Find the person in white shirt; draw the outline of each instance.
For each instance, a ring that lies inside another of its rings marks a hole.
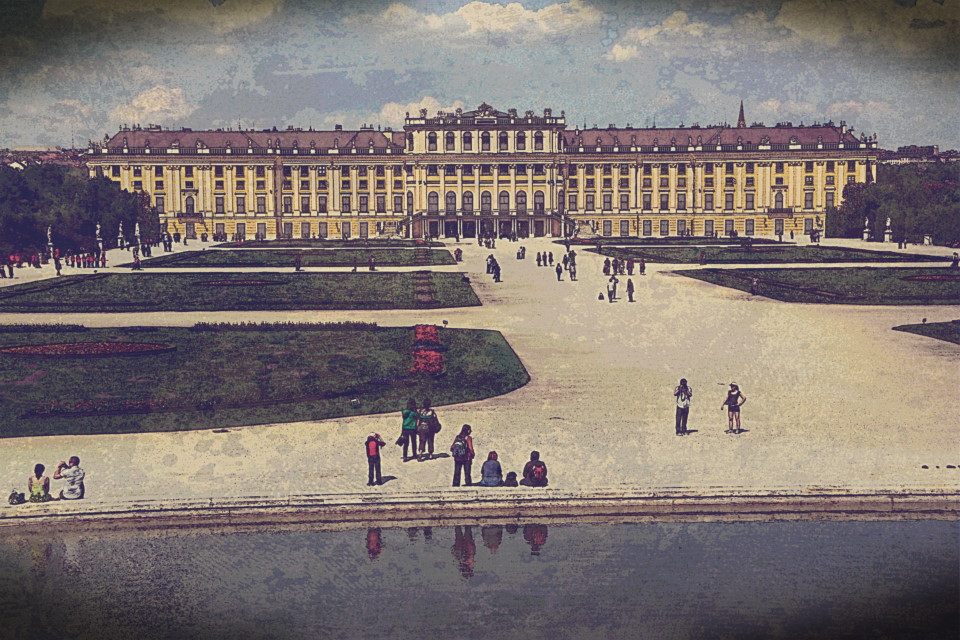
[[[76,456],[69,457],[69,463],[60,461],[54,474],[53,479],[66,481],[66,485],[61,491],[59,495],[59,499],[64,500],[75,500],[84,498],[85,490],[84,481],[85,473],[79,465],[81,460]]]
[[[688,384],[686,379],[682,378],[674,393],[676,400],[676,422],[675,420],[676,435],[680,436],[690,434],[687,430],[687,421],[691,399],[693,394],[692,389]]]

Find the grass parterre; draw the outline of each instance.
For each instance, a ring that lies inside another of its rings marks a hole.
[[[700,260],[700,253],[704,252],[705,264],[789,263],[884,262],[950,262],[945,257],[822,246],[802,246],[783,244],[762,244],[748,248],[739,245],[717,246],[647,247],[643,248],[602,246],[599,253],[612,258],[637,260],[642,259],[649,263],[697,264]],[[597,250],[587,249],[593,253]]]
[[[366,269],[370,258],[374,258],[376,267],[450,265],[455,263],[452,255],[446,250],[387,249],[376,248],[371,249],[269,250],[251,250],[233,251],[225,250],[191,251],[154,257],[141,261],[142,268],[160,267],[167,268],[241,267],[295,267],[298,255],[301,267],[349,267],[355,265],[359,268]],[[118,267],[131,267],[131,262]]]

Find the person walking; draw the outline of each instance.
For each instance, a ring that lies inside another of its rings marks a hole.
[[[472,461],[475,456],[471,434],[472,430],[470,425],[464,423],[460,432],[451,445],[450,450],[453,456],[455,466],[453,480],[453,487],[459,487],[461,478],[461,469],[463,471],[464,479],[466,486],[471,486],[472,482],[471,475],[471,471]]]
[[[618,281],[615,275],[611,275],[607,283],[607,287],[608,299],[610,303],[614,302],[616,298],[616,292]]]
[[[684,435],[688,435],[687,424],[690,403],[693,393],[685,378],[681,378],[678,385],[675,389],[674,395],[676,400],[676,419],[675,423],[676,435],[680,436]]]
[[[499,283],[501,282],[501,268],[498,262],[495,259],[493,265],[493,270],[494,282]]]
[[[402,427],[401,436],[396,443],[403,446],[403,463],[417,456],[417,426],[419,418],[415,399],[408,399],[407,407],[402,412]],[[412,456],[408,457],[408,446],[409,445]]]
[[[720,409],[727,407],[728,413],[728,429],[724,432],[738,434],[742,432],[740,414],[740,407],[745,403],[746,398],[740,391],[737,383],[731,383],[727,396]],[[737,424],[734,430],[734,420]]]
[[[577,268],[575,263],[572,260],[569,264],[569,272],[571,281],[577,281]]]
[[[381,464],[380,448],[386,444],[379,434],[375,433],[370,433],[365,443],[365,448],[368,464],[368,481],[367,486],[382,485]]]
[[[562,275],[563,269],[559,261],[558,261],[555,267],[555,270],[558,282],[563,280],[562,279]]]
[[[431,406],[431,399],[424,399],[419,413],[417,432],[419,439],[419,452],[418,461],[431,460],[434,456],[434,442],[435,434],[440,431],[440,423],[435,410]]]
[[[628,296],[628,302],[635,302],[634,297],[634,285],[631,278],[628,278],[627,281],[626,289]]]

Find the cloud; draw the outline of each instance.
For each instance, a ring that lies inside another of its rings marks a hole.
[[[640,56],[639,48],[634,45],[627,45],[615,44],[612,48],[609,53],[605,54],[603,58],[617,62],[621,62],[637,58]]]
[[[158,85],[139,94],[128,104],[119,106],[110,113],[114,120],[128,124],[138,123],[145,124],[150,123],[165,124],[169,125],[171,121],[186,117],[195,111],[197,107],[186,102],[181,88],[170,88],[163,85]]]
[[[826,109],[826,113],[831,116],[837,115],[842,116],[853,114],[857,115],[866,114],[874,117],[888,115],[894,110],[890,103],[882,101],[866,101],[848,100],[831,104]]]
[[[817,113],[817,109],[812,103],[804,101],[784,100],[772,98],[761,102],[756,105],[755,109],[762,114],[770,115],[776,117],[790,116],[809,117]]]
[[[426,96],[419,101],[404,104],[391,102],[384,105],[377,116],[379,122],[387,126],[398,127],[404,125],[404,119],[407,113],[417,115],[420,109],[427,109],[428,115],[432,116],[438,111],[445,111],[452,112],[459,108],[464,108],[464,103],[458,100],[453,102],[450,106],[442,106],[439,100],[430,96]]]
[[[105,23],[136,17],[154,21],[159,17],[178,23],[209,26],[219,33],[227,33],[259,23],[273,15],[283,5],[283,0],[232,0],[216,3],[205,0],[49,0],[44,5],[43,14],[44,18],[97,16]]]

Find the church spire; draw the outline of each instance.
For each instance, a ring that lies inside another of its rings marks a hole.
[[[741,100],[738,118],[737,124],[737,128],[746,128],[744,113],[744,108],[743,101]]]

